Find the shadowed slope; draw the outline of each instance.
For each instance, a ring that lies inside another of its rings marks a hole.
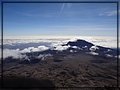
[[[34,90],[35,89],[31,89],[32,88],[37,88],[37,90],[55,90],[55,85],[52,83],[53,82],[47,79],[44,79],[38,80],[34,78],[22,77],[15,77],[11,76],[13,77],[3,77],[3,87],[8,88],[16,88],[14,89],[18,88],[22,88],[22,89],[23,90],[23,88],[30,88],[30,89],[30,90]],[[1,77],[0,80],[0,85],[2,85],[1,82]],[[5,90],[7,90],[6,88]]]

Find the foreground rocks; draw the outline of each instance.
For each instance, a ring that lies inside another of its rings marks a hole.
[[[117,72],[117,60],[112,58],[109,58],[105,59],[101,57],[85,54],[79,54],[81,53],[75,54],[70,54],[64,55],[64,56],[58,53],[56,56],[52,56],[48,58],[47,58],[43,61],[39,61],[38,63],[30,64],[22,64],[14,62],[10,63],[5,63],[3,67],[3,74],[7,75],[8,74],[14,74],[18,76],[35,78],[39,80],[40,79],[47,79],[52,81],[56,87],[99,87],[110,86],[116,87],[117,85],[117,76],[116,78]],[[56,61],[55,59],[56,57]]]

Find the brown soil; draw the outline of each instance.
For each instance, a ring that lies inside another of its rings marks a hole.
[[[33,77],[39,79],[48,79],[52,81],[55,85],[57,87],[100,87],[109,86],[113,86],[113,87],[117,85],[117,76],[116,78],[117,72],[117,60],[112,58],[109,58],[105,59],[101,57],[89,55],[87,54],[71,54],[73,53],[66,55],[57,54],[53,56],[46,58],[46,60],[40,62],[35,64],[24,64],[12,63],[8,63],[4,64],[3,73],[4,75],[8,75],[9,76],[10,74],[18,76],[29,77]]]

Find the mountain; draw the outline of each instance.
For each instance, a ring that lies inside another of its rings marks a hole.
[[[39,52],[26,53],[22,53],[25,57],[16,59],[12,57],[5,58],[3,62],[4,62],[4,67],[3,72],[5,75],[14,74],[19,76],[30,77],[34,77],[38,79],[48,79],[52,81],[56,87],[95,87],[114,86],[118,85],[116,84],[117,76],[116,78],[117,72],[117,65],[116,52],[117,50],[92,44],[92,43],[86,41],[84,40],[78,39],[75,41],[70,41],[65,44],[60,45],[50,48],[45,51]]]
[[[115,57],[117,54],[117,50],[105,47],[95,45],[91,43],[84,40],[78,39],[75,41],[70,41],[66,44],[62,44],[60,48],[65,47],[67,47],[67,49],[59,51],[60,50],[56,50],[57,47],[54,47],[54,49],[49,49],[45,51],[40,52],[38,51],[39,52],[26,53],[26,55],[28,58],[29,59],[24,59],[20,60],[20,64],[30,64],[30,63],[34,64],[39,62],[45,58],[46,56],[44,55],[50,54],[54,56],[57,54],[64,54],[62,55],[68,54],[75,53],[73,54],[80,53],[81,53],[93,55],[101,57],[105,57],[103,58],[108,57],[115,58]],[[18,62],[18,61],[17,59],[13,59],[10,57],[8,58],[7,58],[3,61],[6,63],[14,62]],[[36,58],[40,55],[42,55],[42,57],[38,58]],[[57,61],[59,62],[59,60],[54,60]]]
[[[65,45],[76,46],[80,48],[84,48],[82,47],[87,46],[89,48],[95,44],[93,44],[84,40],[81,40],[79,39],[75,41],[70,41]]]
[[[78,48],[76,49],[79,53],[80,50],[86,53],[87,52],[98,53],[98,55],[103,56],[107,55],[108,56],[116,56],[117,55],[117,51],[118,50],[109,48],[96,45],[93,44],[84,40],[79,39],[75,41],[70,41],[66,44],[64,45],[70,45],[70,48],[67,50],[73,50],[75,49],[71,47],[75,46]]]

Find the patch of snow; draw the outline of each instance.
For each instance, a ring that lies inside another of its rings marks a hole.
[[[76,50],[73,52],[78,52]]]
[[[92,51],[96,51],[96,49],[100,49],[96,46],[91,46],[90,50]]]
[[[36,58],[43,60],[45,60],[46,57],[49,57],[53,55],[51,54],[41,54]]]
[[[109,49],[108,48],[107,52],[111,52],[113,50]]]
[[[77,49],[79,47],[75,46],[71,46],[72,48]]]
[[[120,55],[116,56],[115,57],[115,58],[119,57],[117,58],[120,59]]]
[[[87,48],[87,46],[83,46],[85,47],[81,47],[83,48]]]
[[[73,53],[73,50],[70,50],[71,53]]]
[[[100,55],[98,53],[94,52],[87,52],[87,54],[96,55]]]
[[[104,54],[108,57],[113,57],[113,55],[108,54]]]

